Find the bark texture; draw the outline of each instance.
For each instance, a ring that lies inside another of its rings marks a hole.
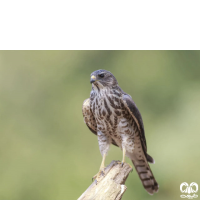
[[[105,172],[105,176],[101,175],[101,177],[97,185],[95,180],[88,188],[78,199],[79,200],[120,200],[122,197],[127,188],[124,184],[129,174],[132,170],[132,168],[126,163],[125,162],[122,168],[122,165],[118,162],[120,161],[113,161],[106,167]]]

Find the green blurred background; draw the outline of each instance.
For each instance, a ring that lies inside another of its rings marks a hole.
[[[90,74],[97,69],[106,69],[114,74],[123,90],[131,95],[141,112],[143,117],[149,154],[153,156],[156,162],[151,168],[160,186],[159,192],[151,197],[144,189],[134,169],[125,184],[128,188],[123,198],[124,200],[135,199],[154,199],[158,200],[181,199],[180,184],[184,182],[200,184],[200,69],[200,51],[0,51],[0,186],[0,200],[70,200],[77,199],[91,183],[92,176],[97,173],[101,162],[101,157],[96,136],[91,133],[84,123],[82,115],[82,102],[89,97],[91,88],[90,79]],[[112,145],[105,163],[109,164],[112,160],[122,160],[122,151]],[[127,162],[132,163],[126,158]]]

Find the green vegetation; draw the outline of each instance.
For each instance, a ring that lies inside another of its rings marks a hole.
[[[154,199],[159,200],[180,199],[180,183],[185,182],[195,182],[200,184],[200,98],[200,51],[0,51],[0,148],[0,200],[70,200],[77,199],[90,184],[92,176],[97,173],[101,162],[101,157],[98,147],[97,139],[84,124],[81,110],[83,101],[89,97],[91,86],[89,82],[91,73],[98,69],[106,69],[114,74],[123,90],[131,95],[141,112],[143,117],[149,154],[155,159],[156,163],[151,168],[160,186],[159,192],[151,197],[144,189],[135,171],[130,175],[126,183],[128,189],[124,196],[124,200]],[[105,163],[109,164],[112,160],[122,160],[122,152],[112,145]],[[127,162],[132,163],[126,158]]]

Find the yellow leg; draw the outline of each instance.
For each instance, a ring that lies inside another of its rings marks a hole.
[[[118,163],[122,165],[122,168],[125,162],[126,150],[127,149],[123,148],[123,155],[122,162],[120,162]],[[132,167],[128,162],[127,164],[132,168]]]
[[[122,166],[125,162],[125,160],[126,150],[127,149],[123,148],[123,153]]]
[[[103,157],[102,162],[100,167],[101,168],[99,169],[104,171],[105,166],[105,162],[106,154],[104,154]]]
[[[103,157],[99,171],[92,179],[92,180],[95,179],[96,179],[97,183],[99,180],[102,173],[104,176],[105,173],[104,168],[105,170],[105,162],[106,154],[104,154]]]

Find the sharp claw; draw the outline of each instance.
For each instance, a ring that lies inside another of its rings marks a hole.
[[[95,179],[96,181],[97,176],[98,175],[96,175],[92,177],[92,183]]]
[[[92,181],[96,181],[95,182],[97,185],[99,178],[102,176],[100,175],[105,176],[105,172],[103,168],[102,170],[100,170],[94,177],[93,175]]]
[[[105,176],[105,171],[103,169],[101,172],[101,175]]]
[[[123,161],[121,164],[122,168],[124,164],[124,163]]]

